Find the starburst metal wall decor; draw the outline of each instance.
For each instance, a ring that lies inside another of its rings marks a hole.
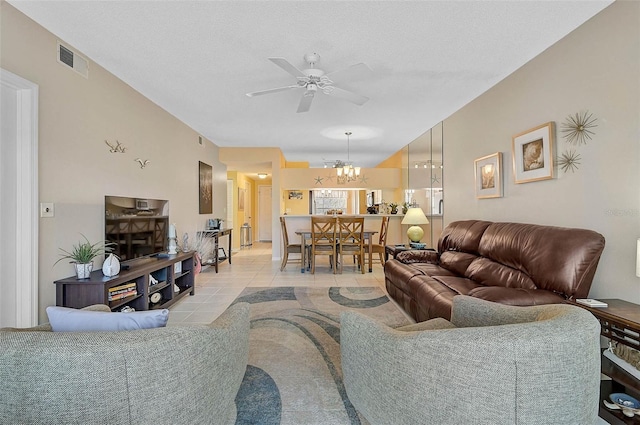
[[[574,172],[579,168],[581,158],[579,154],[572,150],[573,151],[564,151],[561,155],[557,160],[559,167],[565,172],[569,171]]]
[[[596,123],[596,118],[593,118],[593,114],[587,111],[583,111],[567,117],[566,121],[562,123],[561,133],[564,133],[563,136],[568,142],[574,145],[579,145],[586,144],[588,140],[592,140],[591,136],[595,134],[591,129],[597,127]]]

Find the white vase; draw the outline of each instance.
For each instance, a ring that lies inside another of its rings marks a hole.
[[[78,279],[85,279],[89,278],[93,268],[93,264],[92,262],[90,263],[74,263],[75,268],[76,270],[76,274]]]
[[[118,275],[120,271],[120,263],[118,259],[114,254],[110,254],[105,260],[102,267],[103,275],[107,277],[110,277]]]

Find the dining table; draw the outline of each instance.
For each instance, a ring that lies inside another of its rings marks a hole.
[[[305,273],[306,265],[307,261],[306,258],[307,246],[310,245],[306,242],[311,239],[311,235],[312,231],[309,229],[299,229],[294,232],[301,237],[301,273]],[[363,235],[368,247],[368,271],[372,273],[372,258],[373,250],[372,246],[373,244],[372,240],[374,235],[379,232],[376,230],[364,230]]]

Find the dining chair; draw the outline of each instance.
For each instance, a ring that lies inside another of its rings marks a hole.
[[[287,263],[289,254],[296,253],[301,255],[300,261],[302,261],[302,251],[301,244],[291,244],[289,241],[286,225],[285,217],[280,217],[280,221],[281,225],[284,249],[283,256],[281,264],[280,271],[284,270]]]
[[[342,272],[344,260],[343,255],[353,255],[358,261],[358,265],[362,273],[365,273],[364,264],[364,217],[341,217],[338,221],[338,226],[339,240],[338,244],[339,258],[339,269],[341,274]]]
[[[338,239],[337,236],[337,217],[311,216],[311,274],[315,273],[316,255],[328,255],[330,258],[330,262],[334,275],[336,272],[336,247]]]
[[[384,259],[386,240],[388,227],[389,217],[387,216],[383,216],[379,236],[378,242],[372,244],[372,253],[377,253],[379,256],[380,264],[384,265],[385,261]]]

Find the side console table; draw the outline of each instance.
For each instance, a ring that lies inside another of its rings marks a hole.
[[[591,307],[573,302],[569,303],[590,311],[600,322],[602,327],[601,335],[612,340],[636,349],[640,349],[640,305],[617,299],[601,299],[609,306],[605,308]],[[636,416],[632,418],[626,417],[619,411],[613,411],[608,409],[603,405],[602,400],[609,400],[609,394],[616,392],[624,392],[635,398],[640,400],[640,381],[625,371],[606,357],[602,356],[601,365],[601,372],[612,379],[601,381],[601,388],[599,410],[599,416],[613,425],[622,424],[640,424],[640,417]]]
[[[398,254],[405,251],[412,250],[426,250],[435,251],[430,248],[426,248],[422,249],[414,248],[407,244],[400,244],[398,245],[385,245],[385,263],[389,258],[390,255],[393,259]]]
[[[232,228],[220,230],[208,230],[202,231],[203,235],[214,239],[213,250],[211,259],[206,263],[215,267],[215,272],[218,273],[218,264],[226,260],[228,260],[231,265],[232,234]],[[225,257],[219,256],[219,238],[224,235],[228,235],[228,251]]]

